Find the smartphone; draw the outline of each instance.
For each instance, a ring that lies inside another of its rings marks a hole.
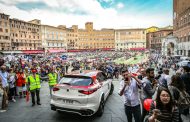
[[[158,115],[162,114],[160,113],[162,112],[158,109],[154,109],[153,111]]]
[[[125,81],[129,81],[129,80],[128,76],[126,79],[125,77]]]

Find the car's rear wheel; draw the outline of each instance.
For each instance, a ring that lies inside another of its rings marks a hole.
[[[104,97],[102,97],[99,107],[98,111],[97,111],[96,115],[100,117],[101,116],[103,115],[104,111],[104,106],[105,104]]]

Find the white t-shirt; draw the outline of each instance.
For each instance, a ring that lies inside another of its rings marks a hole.
[[[129,106],[133,106],[133,107],[138,105],[140,104],[139,97],[138,89],[137,82],[136,83],[135,79],[132,78],[130,83],[131,84],[127,86],[124,91],[124,96],[123,94],[125,105]],[[119,93],[121,91],[124,86],[125,82],[124,84],[124,80],[123,79],[120,83]]]

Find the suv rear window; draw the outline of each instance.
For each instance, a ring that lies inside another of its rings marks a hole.
[[[92,79],[89,77],[71,77],[65,76],[67,77],[63,77],[60,81],[59,84],[65,84],[73,86],[88,86],[92,84]]]

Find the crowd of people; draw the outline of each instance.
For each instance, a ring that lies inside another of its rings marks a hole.
[[[9,57],[5,56],[0,59],[0,103],[2,104],[0,112],[6,112],[9,102],[16,102],[16,97],[21,99],[29,96],[29,92],[31,94],[32,102],[32,106],[41,105],[40,98],[40,94],[41,82],[46,81],[49,83],[50,95],[53,87],[63,76],[71,71],[78,70],[100,70],[104,72],[107,76],[107,77],[112,79],[114,78],[120,80],[119,76],[123,77],[120,83],[119,95],[124,96],[124,101],[125,111],[128,121],[128,122],[132,122],[133,115],[136,122],[144,121],[151,122],[159,121],[164,122],[182,122],[181,114],[185,115],[189,115],[189,106],[184,103],[180,102],[181,96],[185,96],[181,92],[187,93],[186,96],[190,95],[190,68],[187,66],[181,67],[177,67],[175,59],[164,57],[158,54],[152,54],[146,62],[141,62],[137,64],[117,64],[112,61],[118,58],[125,57],[126,60],[132,57],[132,53],[110,52],[95,52],[91,53],[87,52],[85,53],[77,53],[71,56],[68,56],[68,60],[62,60],[60,55],[38,55],[33,57],[24,55],[16,56]],[[149,109],[143,106],[148,99],[152,100],[149,104]],[[139,107],[141,103],[143,107]],[[36,95],[37,100],[34,99]],[[164,59],[161,62],[160,59]]]
[[[8,102],[16,102],[16,97],[19,97],[20,99],[28,97],[29,92],[31,94],[32,102],[32,107],[37,103],[37,105],[41,105],[40,100],[40,91],[42,81],[47,81],[49,83],[50,95],[53,87],[63,76],[71,71],[83,69],[84,70],[102,70],[106,72],[111,79],[115,75],[118,79],[119,69],[119,65],[112,65],[112,61],[117,57],[121,57],[125,54],[129,59],[129,54],[113,52],[103,52],[105,53],[97,52],[87,52],[79,53],[81,52],[70,55],[68,53],[67,59],[61,59],[66,54],[33,55],[15,55],[1,56],[0,63],[0,103],[2,103],[1,112],[5,112],[7,110]],[[36,103],[35,100],[35,95],[38,98]],[[106,64],[105,60],[109,61]]]
[[[183,122],[182,114],[186,116],[189,115],[190,99],[190,67],[186,66],[181,67],[177,67],[175,62],[171,58],[169,63],[165,63],[167,62],[160,63],[161,58],[165,59],[167,57],[163,57],[160,55],[156,54],[151,55],[147,63],[149,67],[145,67],[142,65],[138,65],[137,77],[132,74],[129,70],[129,68],[124,68],[122,71],[122,76],[123,78],[120,84],[119,96],[124,96],[124,101],[125,111],[128,121],[128,122],[132,122],[132,116],[134,116],[135,122],[141,122],[139,121],[150,122]],[[140,108],[140,103],[144,107]]]

